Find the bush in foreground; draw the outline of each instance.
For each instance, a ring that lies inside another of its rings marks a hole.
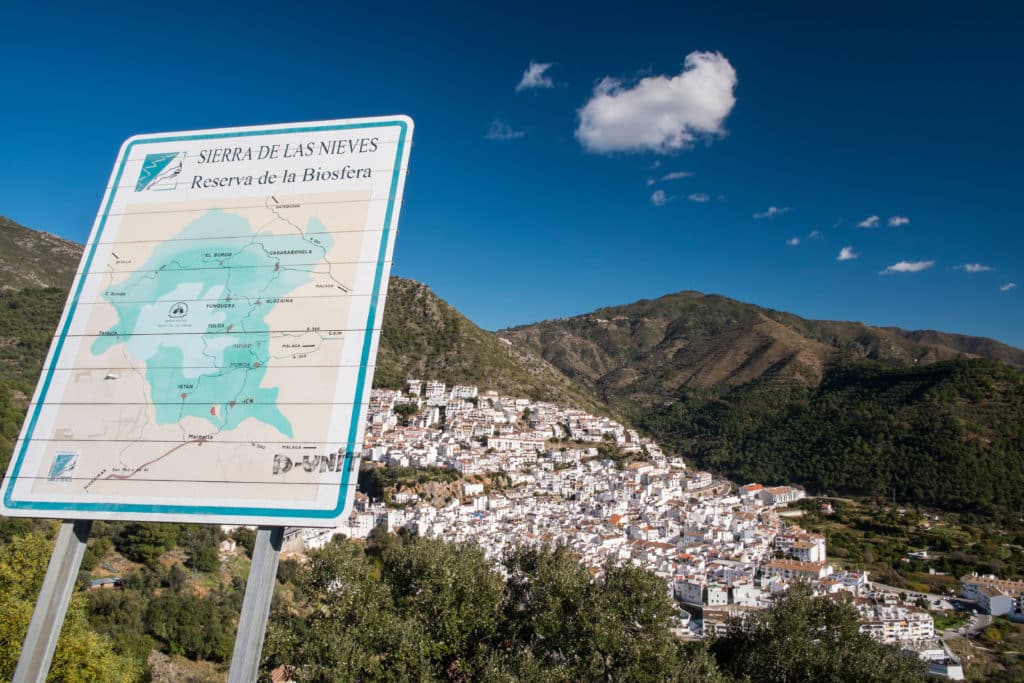
[[[480,548],[411,538],[370,554],[347,540],[319,551],[295,575],[297,602],[276,605],[264,650],[265,671],[282,664],[296,665],[295,678],[300,681],[374,680],[537,681],[906,681],[925,680],[922,664],[860,634],[856,612],[850,604],[812,598],[806,588],[797,588],[773,608],[735,627],[734,634],[707,647],[702,643],[682,643],[672,634],[674,607],[662,579],[634,566],[608,567],[595,579],[565,548],[519,549],[508,555],[499,572],[490,566]]]

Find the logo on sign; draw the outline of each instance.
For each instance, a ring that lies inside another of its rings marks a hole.
[[[172,318],[182,318],[186,316],[188,312],[188,307],[186,303],[182,302],[177,302],[171,306],[168,316]]]
[[[72,480],[72,475],[79,457],[78,453],[74,452],[58,452],[55,456],[48,473],[47,477],[49,481],[60,482],[68,482]]]
[[[145,157],[135,189],[136,192],[147,190],[158,191],[175,189],[177,185],[177,179],[183,169],[183,164],[185,156],[185,152],[165,152],[149,154]]]

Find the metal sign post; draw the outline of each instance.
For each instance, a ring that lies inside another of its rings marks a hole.
[[[250,683],[256,680],[263,645],[283,539],[284,527],[260,527],[257,532],[251,565],[246,587],[227,683]]]
[[[34,612],[22,648],[12,683],[42,683],[46,680],[86,546],[87,540],[92,524],[92,520],[75,520],[62,522]]]

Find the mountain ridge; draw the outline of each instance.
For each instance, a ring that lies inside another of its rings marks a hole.
[[[79,262],[83,246],[55,235],[25,227],[6,217],[0,215],[0,290],[14,290],[26,287],[54,287],[69,288]]]
[[[719,295],[688,290],[622,305],[599,308],[589,313],[498,330],[497,334],[535,352],[612,404],[637,401],[648,405],[674,398],[685,389],[699,389],[719,393],[767,376],[783,376],[808,385],[818,385],[830,369],[865,359],[906,367],[962,358],[985,357],[1024,369],[1024,351],[991,339],[929,330],[910,331],[892,327],[877,327],[857,322],[804,319],[793,314],[738,301]]]

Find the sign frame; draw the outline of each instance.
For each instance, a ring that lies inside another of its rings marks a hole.
[[[331,526],[351,511],[354,488],[353,471],[358,467],[360,443],[356,440],[361,429],[368,397],[367,383],[372,381],[390,264],[408,164],[414,123],[407,115],[204,130],[132,136],[122,145],[64,310],[44,366],[44,371],[34,395],[4,482],[1,514],[11,516],[211,523],[231,523],[269,525]],[[344,441],[344,452],[337,501],[333,508],[303,508],[157,503],[152,504],[18,499],[13,494],[49,391],[54,372],[79,305],[84,285],[124,176],[133,149],[144,144],[235,138],[258,138],[266,135],[342,131],[385,127],[398,128],[399,132],[385,210],[365,327],[347,437]]]

